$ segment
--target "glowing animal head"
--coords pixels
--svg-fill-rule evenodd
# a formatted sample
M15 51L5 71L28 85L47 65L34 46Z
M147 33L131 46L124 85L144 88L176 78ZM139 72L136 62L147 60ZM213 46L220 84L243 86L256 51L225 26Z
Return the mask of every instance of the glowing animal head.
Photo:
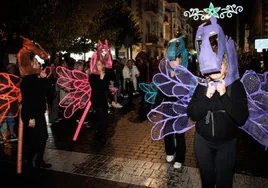
M169 61L175 61L178 56L181 56L182 60L181 66L182 65L187 68L188 66L188 53L185 47L185 43L183 39L183 36L181 36L181 37L170 40L167 47L166 56L167 57Z
M200 25L197 31L196 36L195 42L196 48L198 55L199 64L201 73L204 75L221 71L221 68L224 55L225 54L227 55L228 63L228 72L225 78L225 82L227 86L231 84L234 81L239 78L237 63L237 56L235 47L234 42L232 39L225 36L223 30L220 25L217 24L217 20L214 16L210 18L211 24L209 25L205 25L206 23Z
M23 40L23 48L21 48L17 55L20 73L22 77L23 76L31 74L39 74L41 70L41 68L40 66L36 66L36 62L31 60L30 55L30 53L33 53L37 55L42 59L45 60L49 59L49 54L38 44L32 41L27 38L21 37Z
M216 18L212 17L211 18L211 24L209 25L205 25L206 23L200 25L197 31L196 36L196 49L198 53L198 59L200 63L200 70L203 75L206 74L214 72L218 72L220 71L224 53L226 53L225 36L223 31L220 25L217 24L217 22Z
M112 56L109 47L108 41L106 40L105 39L105 43L102 43L99 39L98 43L97 52L96 50L92 56L90 63L90 67L91 73L96 74L100 74L100 73L97 69L97 61L100 60L103 64L105 68L112 68Z

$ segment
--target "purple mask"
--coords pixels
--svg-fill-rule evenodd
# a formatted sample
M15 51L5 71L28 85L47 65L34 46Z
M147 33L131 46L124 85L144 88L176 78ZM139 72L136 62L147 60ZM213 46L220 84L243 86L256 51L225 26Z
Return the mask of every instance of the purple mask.
M225 79L226 86L230 85L234 81L239 78L237 63L237 57L234 43L232 39L228 39L225 35L220 25L217 24L217 20L214 16L210 18L211 24L209 25L205 25L206 23L200 25L197 31L195 40L196 44L196 48L198 53L198 57L200 68L200 70L203 75L218 72L220 73L224 54L227 53L228 63L228 71L227 75Z

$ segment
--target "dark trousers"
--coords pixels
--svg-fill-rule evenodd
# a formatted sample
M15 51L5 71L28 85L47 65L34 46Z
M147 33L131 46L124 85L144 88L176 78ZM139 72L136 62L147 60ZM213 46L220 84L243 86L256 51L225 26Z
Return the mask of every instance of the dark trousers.
M175 159L175 163L176 162L184 163L185 159L186 147L185 141L185 137L184 134L179 134L175 133L177 134L171 134L164 137L165 149L167 155L174 155L175 152L176 154ZM176 147L175 145L174 138L176 141Z
M196 132L195 137L194 145L195 151L199 165L201 175L202 185L203 188L215 188L215 184L217 188L232 188L233 180L233 171L235 163L236 153L236 138L223 144L214 144L207 141L203 138Z
M97 131L97 137L99 137L100 138L105 136L105 134L108 124L108 107L103 107L101 108L95 108L96 112L97 122L98 120Z
M141 96L141 100L140 105L143 106L144 106L146 101L145 100L145 95L146 93L144 91L140 90Z
M43 157L45 149L46 143L46 142L48 138L47 126L44 114L42 114L40 115L35 117L35 121L36 123L34 127L32 128L28 126L29 122L23 120L25 133L24 136L25 146L25 150L26 154L27 162L32 164L32 162L36 154L36 158L35 163L38 164L42 163L44 162Z
M126 81L126 92L128 95L130 103L131 102L133 97L134 87L133 82L131 81Z

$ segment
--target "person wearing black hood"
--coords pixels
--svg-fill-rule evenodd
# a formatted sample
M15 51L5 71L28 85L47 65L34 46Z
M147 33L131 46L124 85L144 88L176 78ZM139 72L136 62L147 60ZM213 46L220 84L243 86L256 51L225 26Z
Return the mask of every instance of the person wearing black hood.
M47 126L45 116L46 107L48 90L48 81L46 78L47 74L41 70L40 74L31 74L24 76L20 85L21 92L22 96L22 104L21 115L22 119L25 129L25 134L24 138L25 144L25 151L27 160L27 164L29 167L33 167L33 160L36 155L35 162L35 168L50 168L52 165L45 162L43 158L44 153L46 144L48 137ZM40 68L40 65L34 57L31 61L32 67L37 69Z
M196 88L192 98L188 106L187 111L188 117L196 123L196 128L194 146L200 170L203 188L231 188L233 181L233 170L235 163L237 134L239 126L243 126L249 115L246 92L242 84L239 79L235 81L230 85L226 87L224 79L226 77L228 70L227 56L224 57L220 72L212 73L207 75L210 80L208 87L199 84ZM219 82L216 88L213 84L213 82Z

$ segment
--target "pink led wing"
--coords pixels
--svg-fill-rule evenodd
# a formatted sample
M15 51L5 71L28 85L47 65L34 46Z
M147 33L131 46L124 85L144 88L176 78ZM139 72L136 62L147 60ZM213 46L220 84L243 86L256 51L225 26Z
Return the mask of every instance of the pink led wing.
M62 87L65 90L69 92L60 102L59 105L60 106L64 108L64 117L66 118L70 118L74 113L77 109L83 109L90 101L91 92L91 88L88 81L88 75L80 71L76 70L69 70L63 67L60 66L56 68L56 71L59 77L57 82L61 88Z

